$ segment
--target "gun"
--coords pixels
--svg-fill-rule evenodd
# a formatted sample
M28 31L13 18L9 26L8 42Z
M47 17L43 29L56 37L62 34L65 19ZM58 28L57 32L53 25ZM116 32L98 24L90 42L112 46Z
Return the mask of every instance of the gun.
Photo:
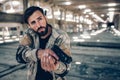
M59 58L59 61L66 63L68 63L68 65L71 61L72 63L72 57L71 57L66 54L56 45L55 45L50 49L54 51Z

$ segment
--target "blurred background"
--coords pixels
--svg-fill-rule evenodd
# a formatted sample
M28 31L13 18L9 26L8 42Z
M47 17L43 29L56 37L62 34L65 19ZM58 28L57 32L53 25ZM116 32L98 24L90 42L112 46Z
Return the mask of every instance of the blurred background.
M69 74L67 76L68 80L116 80L120 80L120 27L120 0L0 0L0 80L17 80L26 80L26 78L27 68L25 64L21 64L17 63L15 55L16 55L17 46L20 39L24 34L27 28L27 26L23 21L23 13L25 9L33 5L41 7L44 9L48 21L54 28L61 29L67 32L70 38L71 42L71 49L73 60Z

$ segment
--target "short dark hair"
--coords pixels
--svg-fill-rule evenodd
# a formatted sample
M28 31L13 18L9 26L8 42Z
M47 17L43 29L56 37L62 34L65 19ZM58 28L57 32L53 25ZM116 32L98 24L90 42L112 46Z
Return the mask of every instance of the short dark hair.
M24 18L24 22L28 24L28 19L34 12L38 10L44 15L44 10L41 8L36 6L32 6L28 8L27 8L24 13L23 18Z

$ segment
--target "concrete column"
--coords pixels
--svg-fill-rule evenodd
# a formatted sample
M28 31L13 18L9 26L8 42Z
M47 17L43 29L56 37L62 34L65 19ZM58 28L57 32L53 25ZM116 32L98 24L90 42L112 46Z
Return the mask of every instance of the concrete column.
M61 8L60 10L60 20L62 20L63 14L63 10Z
M54 10L54 6L50 7L52 8L52 18L53 16L52 21L53 27L55 27L55 21Z
M60 20L58 22L59 28L64 29L64 24L62 19L63 15L63 11L64 10L60 9Z
M120 15L119 13L119 18L118 25L118 29L120 32Z
M118 29L120 32L120 14L116 14L114 17L113 21L116 29Z
M23 11L25 11L28 7L28 0L23 0Z
M64 27L67 27L66 15L67 8L66 10L65 8L64 13Z

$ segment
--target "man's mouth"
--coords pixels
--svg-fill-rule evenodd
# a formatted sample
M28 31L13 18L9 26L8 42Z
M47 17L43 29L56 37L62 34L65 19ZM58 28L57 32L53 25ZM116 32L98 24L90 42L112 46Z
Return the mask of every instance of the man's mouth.
M39 27L41 28L38 28L37 32L44 32L45 30L45 28L43 27Z

